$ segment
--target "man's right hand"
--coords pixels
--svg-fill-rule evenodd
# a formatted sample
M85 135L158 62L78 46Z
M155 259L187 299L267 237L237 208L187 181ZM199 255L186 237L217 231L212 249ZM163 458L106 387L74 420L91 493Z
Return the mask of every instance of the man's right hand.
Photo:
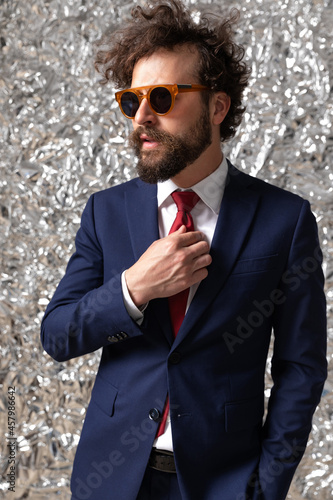
M208 274L207 267L212 261L209 251L209 245L204 239L203 233L196 231L186 232L185 226L181 226L178 230L163 238L155 241L146 251L135 264L126 271L125 276L128 290L135 305L139 307L155 298L168 297L188 288L206 278Z

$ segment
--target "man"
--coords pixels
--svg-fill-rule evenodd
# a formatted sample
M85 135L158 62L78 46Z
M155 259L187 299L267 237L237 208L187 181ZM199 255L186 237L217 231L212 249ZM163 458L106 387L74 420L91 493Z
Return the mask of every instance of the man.
M41 330L44 349L56 360L62 361L104 348L74 465L71 486L74 500L166 500L285 500L292 477L305 449L314 410L319 401L326 374L325 341L325 301L316 223L306 200L237 171L223 156L220 143L233 136L244 110L240 101L249 76L241 48L232 41L232 20L209 25L203 20L196 24L179 0L169 0L166 4L159 1L147 9L135 8L132 23L102 41L95 67L124 90L115 94L124 115L133 120L132 144L138 157L139 178L93 195L86 206L76 240L76 250L69 263L65 275L47 309ZM264 423L264 380L266 361L272 330L275 334L272 376L274 382Z

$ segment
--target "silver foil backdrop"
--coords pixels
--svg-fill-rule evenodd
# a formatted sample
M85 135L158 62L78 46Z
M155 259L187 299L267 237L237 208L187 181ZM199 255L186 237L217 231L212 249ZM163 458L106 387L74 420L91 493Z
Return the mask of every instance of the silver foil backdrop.
M120 26L136 2L122 0L0 0L0 238L1 252L0 329L1 382L0 415L1 470L0 499L69 499L69 481L72 463L99 358L99 352L65 363L56 363L44 353L39 340L39 329L44 310L65 270L67 261L72 251L82 209L91 193L135 176L133 156L125 141L129 125L116 107L113 88L100 88L93 66L93 43L107 28ZM234 1L208 0L203 2L188 1L197 17L202 10L224 13L237 6L241 13L236 39L246 47L246 57L252 68L251 84L246 95L247 111L237 136L225 149L228 156L241 169L309 199L318 222L324 256L329 319L329 343L330 377L332 373L333 338L332 317L332 253L333 107L332 103L333 69L333 0L244 0ZM328 500L333 494L333 396L331 379L326 385L321 405L316 412L308 448L295 477L288 499ZM7 416L9 389L15 385L16 493L8 492L8 458L10 453Z

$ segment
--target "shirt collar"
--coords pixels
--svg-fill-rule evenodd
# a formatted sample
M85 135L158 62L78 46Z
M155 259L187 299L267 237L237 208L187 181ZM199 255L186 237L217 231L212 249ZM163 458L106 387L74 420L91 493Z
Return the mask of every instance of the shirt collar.
M222 161L218 168L211 174L196 184L186 190L192 189L209 208L218 215L223 195L225 186L228 168L226 160L224 156ZM180 189L170 178L168 181L157 183L157 195L158 207L160 207L174 191Z

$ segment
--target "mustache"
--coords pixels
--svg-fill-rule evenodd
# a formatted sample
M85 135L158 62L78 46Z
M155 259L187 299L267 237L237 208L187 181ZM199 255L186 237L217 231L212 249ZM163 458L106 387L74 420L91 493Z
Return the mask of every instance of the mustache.
M160 131L150 127L139 126L136 130L132 131L129 138L130 145L140 147L142 143L141 135L146 135L150 138L158 142L163 143L169 144L173 142L174 138L172 135L164 131Z

